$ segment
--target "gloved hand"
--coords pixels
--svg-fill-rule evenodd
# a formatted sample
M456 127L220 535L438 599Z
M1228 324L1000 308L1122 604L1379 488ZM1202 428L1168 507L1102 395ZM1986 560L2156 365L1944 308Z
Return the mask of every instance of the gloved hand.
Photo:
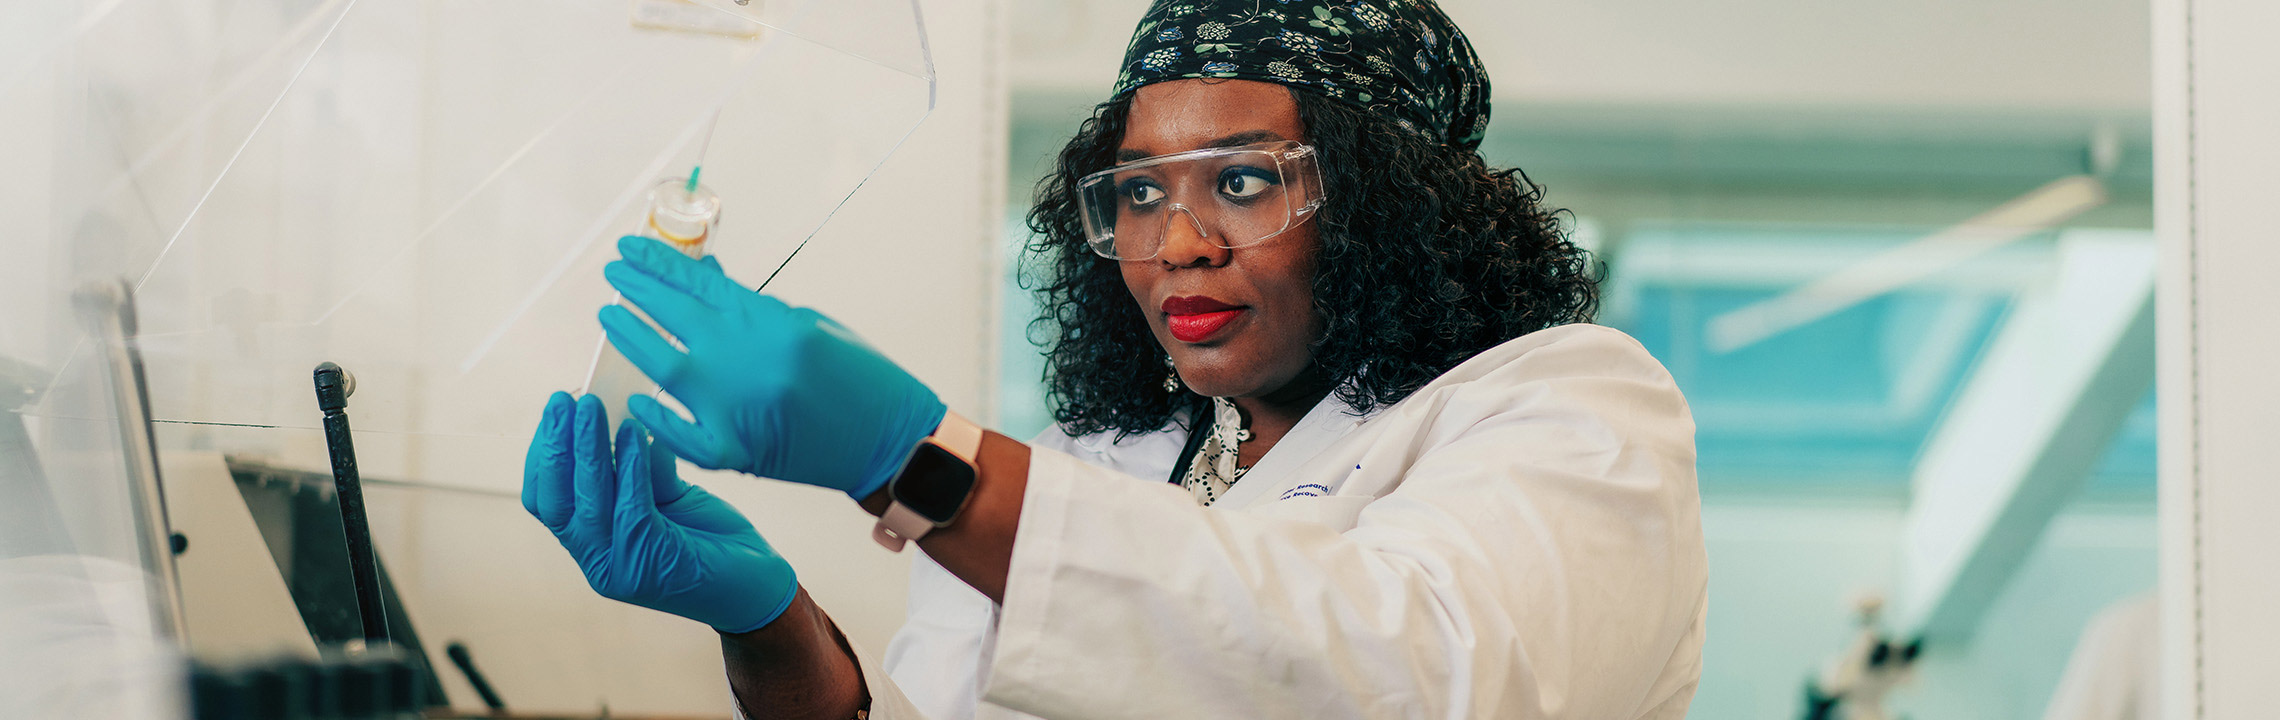
M729 504L677 478L675 456L649 441L638 421L628 420L619 427L613 454L605 409L591 394L573 402L567 393L557 392L549 400L527 455L522 500L527 510L549 528L578 564L594 590L605 597L693 619L728 633L748 632L766 625L784 612L800 589L793 569L759 535L751 524Z
M610 283L688 348L682 353L623 306L605 306L599 317L610 340L621 353L689 410L696 422L685 421L652 398L638 395L629 399L627 412L647 425L661 443L697 465L842 490L860 502L885 484L917 443L937 429L947 409L928 388L838 324L809 309L791 307L772 297L754 293L725 276L716 264L693 260L655 240L627 236L618 243L623 259L604 268Z

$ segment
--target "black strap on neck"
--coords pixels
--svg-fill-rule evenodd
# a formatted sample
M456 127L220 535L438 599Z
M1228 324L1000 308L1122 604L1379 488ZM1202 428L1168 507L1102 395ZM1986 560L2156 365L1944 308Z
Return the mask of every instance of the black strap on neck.
M1211 429L1199 411L1188 429L1189 435L1182 452L1170 471L1169 482L1175 485L1183 485L1185 477L1192 465L1194 457L1198 454L1206 436L1210 434Z

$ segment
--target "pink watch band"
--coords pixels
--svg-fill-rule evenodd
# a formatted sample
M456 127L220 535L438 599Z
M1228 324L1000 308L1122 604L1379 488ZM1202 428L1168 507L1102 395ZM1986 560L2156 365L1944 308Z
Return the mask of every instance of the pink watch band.
M873 535L874 540L891 551L900 552L907 542L918 540L935 528L934 522L899 502L893 502L874 526ZM929 440L960 458L970 466L977 466L976 459L984 434L983 429L953 412L946 412L942 421Z
M893 503L874 525L873 539L894 553L902 551L906 543L918 540L933 529L933 523L901 503Z

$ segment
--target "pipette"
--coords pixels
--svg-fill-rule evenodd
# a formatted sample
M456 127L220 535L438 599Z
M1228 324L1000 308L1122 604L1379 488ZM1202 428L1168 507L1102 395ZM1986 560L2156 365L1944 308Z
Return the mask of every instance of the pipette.
M704 245L713 226L718 220L720 205L719 198L699 184L704 160L712 136L717 127L721 108L716 106L701 137L697 152L697 161L677 194L666 187L676 181L666 181L653 188L650 195L647 235L665 241L693 258L702 258L707 254Z

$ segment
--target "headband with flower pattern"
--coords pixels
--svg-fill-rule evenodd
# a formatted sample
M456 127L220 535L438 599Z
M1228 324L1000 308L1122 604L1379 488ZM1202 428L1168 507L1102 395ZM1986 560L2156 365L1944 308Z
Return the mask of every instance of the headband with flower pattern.
M1477 149L1489 119L1489 83L1484 69L1460 29L1430 0L1156 0L1133 34L1115 90L1117 96L1154 82L1192 78L1231 78L1262 81L1304 88L1370 111L1389 115L1402 127L1455 147Z

